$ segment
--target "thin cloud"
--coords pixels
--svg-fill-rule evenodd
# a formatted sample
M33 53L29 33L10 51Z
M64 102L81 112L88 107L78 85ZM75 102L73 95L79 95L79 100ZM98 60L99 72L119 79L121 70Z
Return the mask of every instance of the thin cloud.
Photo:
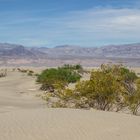
M22 43L29 45L33 45L46 44L50 45L65 44L69 44L69 43L81 45L81 44L85 46L88 45L97 45L113 43L138 42L140 38L139 39L140 33L140 9L124 8L119 9L113 8L94 8L89 10L77 11L73 11L62 14L58 16L46 16L44 15L40 16L36 16L30 12L23 17L23 13L13 14L8 18L3 19L0 25L2 27L4 27L2 31L1 27L0 30L8 38L14 34L13 40L18 40Z

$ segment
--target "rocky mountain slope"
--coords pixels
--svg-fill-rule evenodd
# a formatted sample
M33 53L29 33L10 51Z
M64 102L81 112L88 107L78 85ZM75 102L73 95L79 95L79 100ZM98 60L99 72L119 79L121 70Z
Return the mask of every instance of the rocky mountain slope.
M140 43L135 44L115 45L106 46L100 47L89 47L71 46L69 45L57 46L53 48L41 47L27 47L20 45L11 44L5 43L0 43L0 64L3 65L3 63L11 64L17 62L17 60L19 65L21 59L23 64L28 62L30 64L34 63L39 65L41 64L43 65L48 63L48 60L51 65L51 61L54 61L54 66L56 60L56 64L60 64L65 63L66 60L69 60L71 64L72 63L82 63L84 60L84 64L91 62L91 60L100 60L100 63L113 62L117 60L118 63L118 61L124 63L124 60L126 64L126 60L131 63L133 61L138 64L135 65L140 65L139 58L140 60Z
M127 45L114 45L99 47L98 48L92 47L88 48L90 47L71 46L67 45L62 46L58 46L54 48L37 48L37 50L42 51L48 54L48 56L53 57L58 57L58 58L63 56L68 57L68 56L77 57L94 57L92 58L101 57L107 57L124 58L140 58L140 44L129 44Z

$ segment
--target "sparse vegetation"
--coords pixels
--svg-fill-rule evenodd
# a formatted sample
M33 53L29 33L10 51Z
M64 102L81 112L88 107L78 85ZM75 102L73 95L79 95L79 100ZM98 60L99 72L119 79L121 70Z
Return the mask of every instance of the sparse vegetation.
M2 77L6 77L7 75L7 69L1 69L0 72L0 79Z
M28 76L34 76L34 71L30 70L28 70L28 74L27 72Z
M64 85L63 88L59 88L53 97L54 97L58 99L56 102L52 103L52 107L63 107L84 108L93 108L106 111L119 111L125 108L130 110L134 114L136 115L140 106L140 80L134 72L121 65L102 65L100 69L91 72L91 75L89 80L83 81L79 81L79 77L78 79L78 83L76 83L75 88L74 90L66 88L65 87ZM41 76L44 76L40 78L44 81L41 82L52 82L53 84L59 80L61 83L64 82L63 84L69 84L71 81L67 80L70 78L69 75L65 75L65 74L60 78L61 73L62 72L56 74L57 69L50 69L50 71L48 70L43 72ZM49 98L51 99L50 93L48 98L47 96L47 100L49 103ZM67 70L69 70L70 66L65 66ZM62 70L66 69L63 67L62 66ZM58 68L58 70L61 70L61 68ZM63 74L65 72L63 71L62 71ZM64 78L63 76L67 76ZM77 80L73 81L76 82ZM47 80L45 79L48 78Z
M39 74L37 74L32 70L28 69L24 69L18 68L17 69L19 72L27 74L29 76L37 76Z

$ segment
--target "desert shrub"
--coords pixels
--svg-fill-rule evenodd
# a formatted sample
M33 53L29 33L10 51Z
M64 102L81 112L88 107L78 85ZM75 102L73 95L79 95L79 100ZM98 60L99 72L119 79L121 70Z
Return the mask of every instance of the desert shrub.
M29 76L36 76L33 70L27 69L23 69L17 68L18 71L22 73L25 73Z
M78 72L79 73L83 74L84 73L84 69L83 68L80 64L74 65L65 64L65 65L61 67L61 68L74 70Z
M137 111L140 106L140 81L134 72L120 65L102 65L100 69L91 72L90 80L84 81L79 81L76 85L74 90L68 89L61 90L55 95L62 101L60 102L59 100L59 106L61 106L60 103L61 103L69 108L71 103L74 104L75 109L76 108L93 108L101 110L105 110L110 111L110 110L119 111L125 107L125 108L129 108L133 113L133 114L137 114Z
M24 69L23 69L19 72L26 73L29 71Z
M27 73L29 71L26 69L17 68L18 71L22 73Z
M136 82L136 87L134 88L136 88L134 92L132 93L134 94L127 95L126 98L126 102L129 107L129 108L135 116L136 115L137 115L138 110L140 106L140 80L139 78Z
M81 65L79 64L75 65L66 64L60 68L71 69L76 70L83 69Z
M82 98L86 98L89 106L97 109L104 110L108 110L112 109L113 105L116 104L117 100L121 95L119 94L123 92L122 89L122 85L117 81L112 73L106 73L106 74L101 71L94 71L91 73L91 77L89 81L81 82L76 85L76 90L75 88L76 95L80 97L80 100L82 96Z
M137 77L136 73L121 65L102 65L101 67L101 71L106 74L108 73L112 73L114 77L115 79L116 77L116 81L120 82L120 85L121 83L124 87L126 91L126 94L133 94L133 93L135 89L134 90L134 85L135 79L136 81L138 77Z
M29 76L33 76L33 73L28 72L27 75Z
M28 76L34 76L35 74L33 70L28 70L27 73Z
M37 73L35 73L34 76L38 77L40 75Z
M6 77L7 75L7 69L1 69L0 72L0 79L2 77Z
M28 70L28 72L33 74L35 72L32 70Z
M121 65L101 65L101 71L104 73L113 73L114 75L117 79L117 80L127 82L133 82L138 78L136 74L136 73L131 70L130 70L127 68Z
M78 79L79 81L81 77L79 73L76 71L67 67L61 67L57 68L53 68L44 70L38 77L37 79L37 83L38 82L42 84L41 90L42 89L46 90L51 88L52 89L59 88L63 88L70 83L74 83L78 81Z

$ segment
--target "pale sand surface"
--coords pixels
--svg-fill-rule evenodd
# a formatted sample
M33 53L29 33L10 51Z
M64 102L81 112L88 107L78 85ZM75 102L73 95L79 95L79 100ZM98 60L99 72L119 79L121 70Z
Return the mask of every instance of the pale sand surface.
M40 99L34 96L41 91L37 90L39 89L39 85L36 84L35 79L35 78L28 76L25 74L18 72L14 72L8 71L8 73L7 77L0 78L0 111L5 109L9 109L11 112L11 109L22 108L26 109L25 108L29 109L30 108L34 108L43 107L43 106L45 103Z
M45 103L39 98L34 96L40 92L38 89L40 86L35 84L35 79L29 76L27 76L18 72L9 72L7 77L3 78L0 78L0 140L140 140L140 117L126 114L109 112L105 112L93 110L85 110L63 109L52 109L46 108Z
M125 114L120 114L108 112L92 111L81 110L63 109L26 109L24 110L18 110L10 112L4 113L0 113L0 140L140 140L140 118L138 117Z

